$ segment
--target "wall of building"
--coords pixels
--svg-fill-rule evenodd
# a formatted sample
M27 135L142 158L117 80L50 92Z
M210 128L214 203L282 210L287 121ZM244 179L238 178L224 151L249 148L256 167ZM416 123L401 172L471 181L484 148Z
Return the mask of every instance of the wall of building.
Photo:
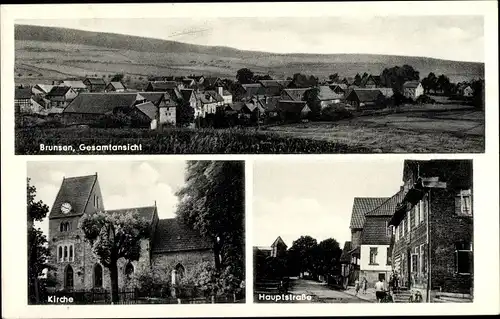
M196 266L203 262L208 262L215 263L213 250L197 250L195 251L189 251L175 252L154 254L152 255L151 266L156 269L163 270L168 274L171 274L172 270L180 263L184 268L186 276L192 276L195 270L196 270Z
M387 252L390 245L361 245L360 262L360 271L366 270L371 271L391 271L391 265L387 263ZM371 248L377 248L376 264L370 264L370 252Z
M351 249L354 249L360 246L361 244L362 229L351 229Z
M176 125L176 107L162 107L160 108L159 109L159 123L162 124L167 124Z

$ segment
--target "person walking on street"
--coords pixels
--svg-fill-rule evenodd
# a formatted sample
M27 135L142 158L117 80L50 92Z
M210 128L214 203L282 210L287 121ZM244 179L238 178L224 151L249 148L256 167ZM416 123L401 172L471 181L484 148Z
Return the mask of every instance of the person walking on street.
M385 287L384 280L381 278L379 278L379 281L375 283L375 291L377 302L379 302L379 304L384 297L386 293L385 292Z
M360 284L359 279L356 279L355 284L355 295L357 295L360 289Z
M366 277L363 277L362 285L363 293L364 294L366 294L367 289L367 285L368 285Z

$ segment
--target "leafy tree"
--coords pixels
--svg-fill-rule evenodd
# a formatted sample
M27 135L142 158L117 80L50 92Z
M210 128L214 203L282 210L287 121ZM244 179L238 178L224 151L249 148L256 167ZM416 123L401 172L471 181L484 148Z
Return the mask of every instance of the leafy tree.
M437 90L443 93L448 94L451 92L451 84L449 79L445 74L444 76L443 74L438 77L436 82L437 86Z
M186 185L177 192L180 202L176 213L186 224L199 231L201 235L208 237L212 242L214 250L215 269L223 276L233 275L240 283L244 277L244 163L237 161L190 161L187 166L186 173Z
M425 93L429 93L431 90L435 92L437 89L437 79L436 75L432 72L430 72L427 77L426 77L421 81L424 88Z
M317 245L317 240L309 236L302 236L296 240L292 243L292 247L288 250L290 268L297 272L304 272L306 271L312 274L315 274L314 263L314 251Z
M403 65L402 67L396 66L391 68L387 68L383 70L380 76L381 78L381 83L385 87L390 87L394 89L394 91L403 92L403 84L408 81L412 81L419 80L419 72L415 70L412 66L408 65Z
M36 193L36 187L30 184L30 177L27 180L27 204L28 236L27 240L28 254L28 299L30 303L40 303L40 289L41 287L39 278L45 269L51 269L47 262L50 252L47 245L48 243L46 237L40 229L34 227L34 221L41 221L46 217L49 210L47 205L41 201L35 201Z
M123 80L125 75L123 73L119 73L114 75L113 76L110 81L113 82L119 82Z
M484 81L485 80L480 79L479 80L475 80L471 82L471 87L473 90L473 96L472 98L474 106L478 109L480 109L484 110L485 103L484 98L485 100Z
M320 89L317 87L315 87L305 92L305 99L307 103L307 104L311 110L310 117L311 115L311 119L319 119L319 118L321 114L321 102L319 98Z
M342 251L338 242L334 238L330 238L320 242L317 247L316 252L317 261L316 262L318 266L316 270L319 273L325 275L332 275L339 271L340 265L340 257Z
M308 76L300 73L295 73L293 76L292 82L289 86L289 87L300 88L307 88L315 86L317 86L319 82L318 78L312 75Z
M339 81L339 77L338 73L335 73L331 75L330 74L329 78L331 82L336 83Z
M237 81L241 84L246 84L253 83L254 74L250 69L246 68L242 68L237 71L236 77Z
M190 106L189 101L188 101L181 104L181 107L178 108L176 112L176 119L177 125L183 127L192 123L194 123L195 118L194 117L194 113L195 113L194 109Z
M361 83L362 78L358 72L355 76L353 84L356 86L359 86Z
M116 213L110 214L103 212L98 212L94 214L84 215L80 222L80 227L84 234L85 240L91 245L93 253L96 255L103 266L109 269L110 273L112 296L112 302L116 302L119 300L118 289L118 271L117 262L121 258L131 261L139 260L141 248L141 239L146 239L149 235L149 223L138 215L136 211L131 211L125 214Z

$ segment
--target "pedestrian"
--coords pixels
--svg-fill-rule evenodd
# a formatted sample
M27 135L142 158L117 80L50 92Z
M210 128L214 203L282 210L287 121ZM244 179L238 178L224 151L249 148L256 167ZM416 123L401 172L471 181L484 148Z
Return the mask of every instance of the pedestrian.
M375 283L375 291L377 302L379 302L380 304L381 300L385 297L385 288L384 279L383 279L380 277L378 282Z
M363 277L362 285L363 293L364 294L366 294L367 288L368 283L366 277Z
M359 279L356 279L355 282L355 295L357 295L360 289L360 284Z

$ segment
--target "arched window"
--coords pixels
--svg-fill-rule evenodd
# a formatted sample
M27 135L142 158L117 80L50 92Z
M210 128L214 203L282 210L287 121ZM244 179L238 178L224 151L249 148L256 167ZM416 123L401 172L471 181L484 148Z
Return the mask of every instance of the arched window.
M69 261L74 261L73 250L73 245L70 245L69 248Z
M133 274L134 273L134 269L133 265L129 262L129 264L128 262L125 268L125 275L127 279L131 279L130 278Z
M60 232L63 232L63 229L64 223L60 223L59 230L60 228Z
M62 246L59 246L58 249L58 259L59 261L63 261L63 250Z
M71 230L71 223L67 222L66 225L66 230L69 231Z
M103 273L102 266L99 264L95 264L94 269L94 287L97 288L101 288L103 284Z
M183 277L184 277L185 271L185 270L182 264L178 263L175 268L176 272L176 281L178 284Z
M71 266L69 265L68 264L65 270L64 283L65 288L68 289L72 289L73 287L74 282L73 281L73 270Z
M64 256L63 260L66 261L68 260L68 247L66 246L64 246Z

